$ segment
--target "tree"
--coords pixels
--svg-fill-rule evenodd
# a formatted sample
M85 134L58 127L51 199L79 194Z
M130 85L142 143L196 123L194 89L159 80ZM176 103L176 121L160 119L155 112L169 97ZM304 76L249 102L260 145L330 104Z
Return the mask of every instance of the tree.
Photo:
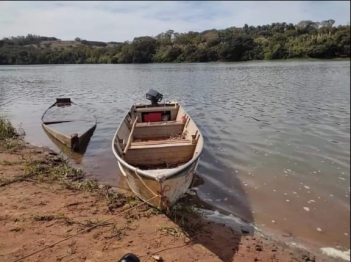
M212 29L201 32L190 31L186 33L181 33L170 30L159 34L155 37L146 36L136 37L133 41L115 42L87 41L78 37L74 40L80 41L81 45L72 45L68 43L62 48L63 41L57 38L30 34L26 36L5 37L0 42L0 64L35 64L46 63L50 64L65 63L69 64L82 63L139 63L162 62L196 62L219 61L242 61L256 59L271 59L304 58L308 57L319 58L350 57L350 24L335 26L335 20L330 19L321 22L308 20L303 20L296 24L282 22L256 26L245 24L242 28L230 27L222 30ZM57 44L62 45L56 49ZM53 48L49 48L51 43Z

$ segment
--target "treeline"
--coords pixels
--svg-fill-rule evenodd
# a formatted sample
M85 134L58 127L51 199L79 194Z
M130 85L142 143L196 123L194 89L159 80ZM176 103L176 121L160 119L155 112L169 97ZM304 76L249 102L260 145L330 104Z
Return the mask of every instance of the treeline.
M5 46L23 46L33 44L40 44L40 42L45 41L56 41L60 40L54 37L47 37L29 34L26 36L22 36L7 38L3 38L3 40L0 40L0 47Z
M131 42L127 41L122 43L110 42L89 41L78 38L73 41L62 41L53 37L43 37L33 35L5 38L0 43L0 64L4 65L13 64L74 64L97 63L141 63L164 62L198 62L263 60L299 58L345 58L350 57L350 25L334 26L335 21L331 19L322 22L302 21L295 25L290 23L273 23L269 25L257 26L250 26L246 24L241 28L232 27L221 31L215 29L198 32L179 33L169 30L154 37L146 36L136 38Z

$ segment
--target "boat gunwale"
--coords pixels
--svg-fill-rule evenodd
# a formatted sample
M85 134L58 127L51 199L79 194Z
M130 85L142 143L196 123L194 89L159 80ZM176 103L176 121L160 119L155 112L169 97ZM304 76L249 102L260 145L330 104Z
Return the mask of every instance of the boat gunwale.
M134 172L138 172L138 174L139 174L152 179L157 180L157 178L155 175L151 175L148 171L152 171L150 170L143 170L129 164L122 158L120 157L116 151L115 147L115 143L117 136L117 134L121 127L124 121L127 116L132 110L135 105L144 105L142 104L134 104L127 112L125 116L122 119L115 132L112 142L112 149L113 153L122 166L124 166ZM170 172L163 174L163 176L167 179L171 178L177 175L185 169L192 165L193 163L199 159L203 151L204 146L204 142L202 142L199 149L199 153L187 162L186 163L175 168ZM203 141L203 137L201 132L195 122L187 112L183 106L177 102L168 102L170 103L174 103L179 105L179 109L181 108L183 109L185 114L187 114L190 119L194 124L200 135ZM158 169L161 170L163 169Z
M58 101L56 101L50 106L46 109L42 115L41 120L42 125L53 132L57 133L70 139L70 137L65 134L58 131L50 127L49 128L49 124L47 124L43 121L44 117L49 110L58 104ZM88 133L92 131L92 129L96 128L97 124L97 120L94 114L92 114L92 119L93 125L90 127L83 133L77 136L80 138L84 136ZM88 112L89 112L88 110L83 107L72 101L70 101L70 103L82 108ZM74 121L73 121L71 122L76 122Z

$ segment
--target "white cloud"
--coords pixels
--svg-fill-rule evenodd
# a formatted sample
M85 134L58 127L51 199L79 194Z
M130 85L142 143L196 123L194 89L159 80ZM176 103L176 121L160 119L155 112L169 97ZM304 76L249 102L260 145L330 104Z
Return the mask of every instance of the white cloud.
M0 38L19 35L36 34L46 36L54 36L64 40L70 40L79 37L90 40L113 41L119 41L132 40L134 37L148 35L154 36L169 29L179 32L196 31L201 31L214 28L221 29L233 26L241 27L245 24L252 25L260 25L278 22L297 23L302 20L320 21L330 19L336 20L336 24L347 24L350 19L350 1L338 1L326 2L322 1L310 2L283 1L241 2L231 1L219 2L193 2L183 1L177 2L173 1L167 2L132 2L128 1L116 2L68 2L52 2L48 1L34 2L5 2L1 1L0 6Z

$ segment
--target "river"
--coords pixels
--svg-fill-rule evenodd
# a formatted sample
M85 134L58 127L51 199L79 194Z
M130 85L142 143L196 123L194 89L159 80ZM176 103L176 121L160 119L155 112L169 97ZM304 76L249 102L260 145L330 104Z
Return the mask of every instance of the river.
M47 146L58 151L57 146L44 132L40 124L40 118L45 109L54 102L56 97L68 97L87 108L98 120L98 125L84 156L75 156L74 160L88 171L90 175L118 187L127 189L111 150L111 141L119 122L133 103L146 102L145 93L152 87L164 95L165 100L176 100L180 102L198 125L205 139L205 147L197 173L202 182L198 187L197 194L201 201L226 214L232 214L263 229L282 234L288 234L319 247L329 246L350 249L350 61L280 61L275 62L262 62L183 64L107 65L51 65L29 66L0 66L0 115L6 115L16 126L21 125L26 132L26 141L39 146Z

